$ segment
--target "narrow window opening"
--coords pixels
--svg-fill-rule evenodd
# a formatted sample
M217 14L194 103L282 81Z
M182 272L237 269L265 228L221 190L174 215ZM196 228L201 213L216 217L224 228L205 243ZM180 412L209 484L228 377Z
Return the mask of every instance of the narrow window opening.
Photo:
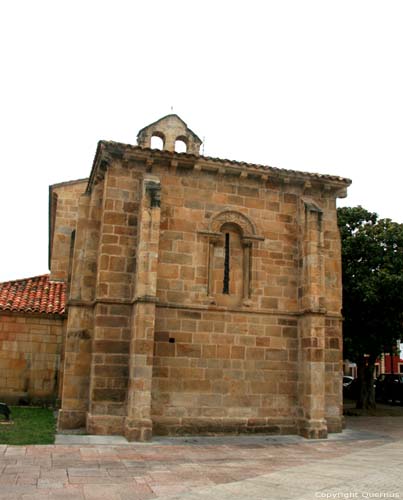
M75 243L76 234L76 230L73 230L71 234L70 246L69 255L68 269L67 286L67 297L71 296L70 295L71 280L72 276L73 264L74 249Z
M224 269L223 290L224 295L225 294L229 294L230 269L230 235L229 233L225 233L225 250Z

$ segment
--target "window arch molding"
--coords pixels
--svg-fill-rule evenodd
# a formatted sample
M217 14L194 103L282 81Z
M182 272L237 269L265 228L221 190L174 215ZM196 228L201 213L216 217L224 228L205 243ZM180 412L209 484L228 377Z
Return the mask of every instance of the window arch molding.
M265 239L257 234L256 226L252 220L244 214L233 210L224 210L213 217L210 222L207 231L201 231L204 235L208 236L208 263L207 294L214 300L213 282L214 278L214 256L215 246L222 243L225 237L222 228L229 225L234 226L238 229L240 237L243 254L242 277L242 300L246 306L250 298L251 294L252 258L252 246L254 241L261 241Z
M236 225L241 229L241 233L243 238L256 235L256 227L254 223L245 215L239 212L231 210L226 210L219 213L213 217L209 225L209 231L218 233L223 225L227 223L232 223Z

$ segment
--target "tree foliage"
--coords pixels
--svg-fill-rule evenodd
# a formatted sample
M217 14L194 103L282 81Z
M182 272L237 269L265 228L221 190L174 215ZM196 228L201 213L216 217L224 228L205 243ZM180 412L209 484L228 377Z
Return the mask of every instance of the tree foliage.
M338 208L338 222L341 235L343 280L343 313L344 357L357 363L360 388L357 406L363 408L374 407L373 380L373 370L376 359L383 353L393 352L397 340L403 338L403 224L394 223L389 219L379 219L376 213L372 213L359 206Z

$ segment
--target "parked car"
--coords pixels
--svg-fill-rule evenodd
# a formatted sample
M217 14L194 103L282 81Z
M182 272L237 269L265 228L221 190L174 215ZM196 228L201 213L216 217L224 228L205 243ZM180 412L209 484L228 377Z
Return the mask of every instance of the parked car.
M347 399L357 400L359 395L359 379L348 376L343 376L343 397ZM374 392L375 390L376 392L376 380L373 381Z
M393 404L398 400L402 406L403 404L403 374L382 374L377 377L376 383L375 394L377 400L384 402L392 401Z
M343 376L343 397L345 398L354 399L356 398L357 390L357 379L351 376Z

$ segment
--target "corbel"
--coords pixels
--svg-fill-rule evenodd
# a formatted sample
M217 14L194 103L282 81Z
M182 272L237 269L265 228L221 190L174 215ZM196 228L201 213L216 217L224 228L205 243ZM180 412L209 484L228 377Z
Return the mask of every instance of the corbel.
M342 187L344 188L337 189L335 192L336 197L339 198L346 198L347 196L347 187Z
M145 183L145 188L146 192L150 197L150 207L153 208L159 208L160 206L161 194L161 187L160 183L152 180L146 180Z
M101 172L105 172L107 169L110 163L110 162L109 158L106 158L102 160L99 165L99 168Z
M146 170L147 172L151 172L152 171L152 167L154 162L154 159L149 157L146 160L145 165L146 163Z
M302 199L303 202L305 206L306 211L314 212L322 214L323 212L323 210L312 200L308 198L309 199Z

